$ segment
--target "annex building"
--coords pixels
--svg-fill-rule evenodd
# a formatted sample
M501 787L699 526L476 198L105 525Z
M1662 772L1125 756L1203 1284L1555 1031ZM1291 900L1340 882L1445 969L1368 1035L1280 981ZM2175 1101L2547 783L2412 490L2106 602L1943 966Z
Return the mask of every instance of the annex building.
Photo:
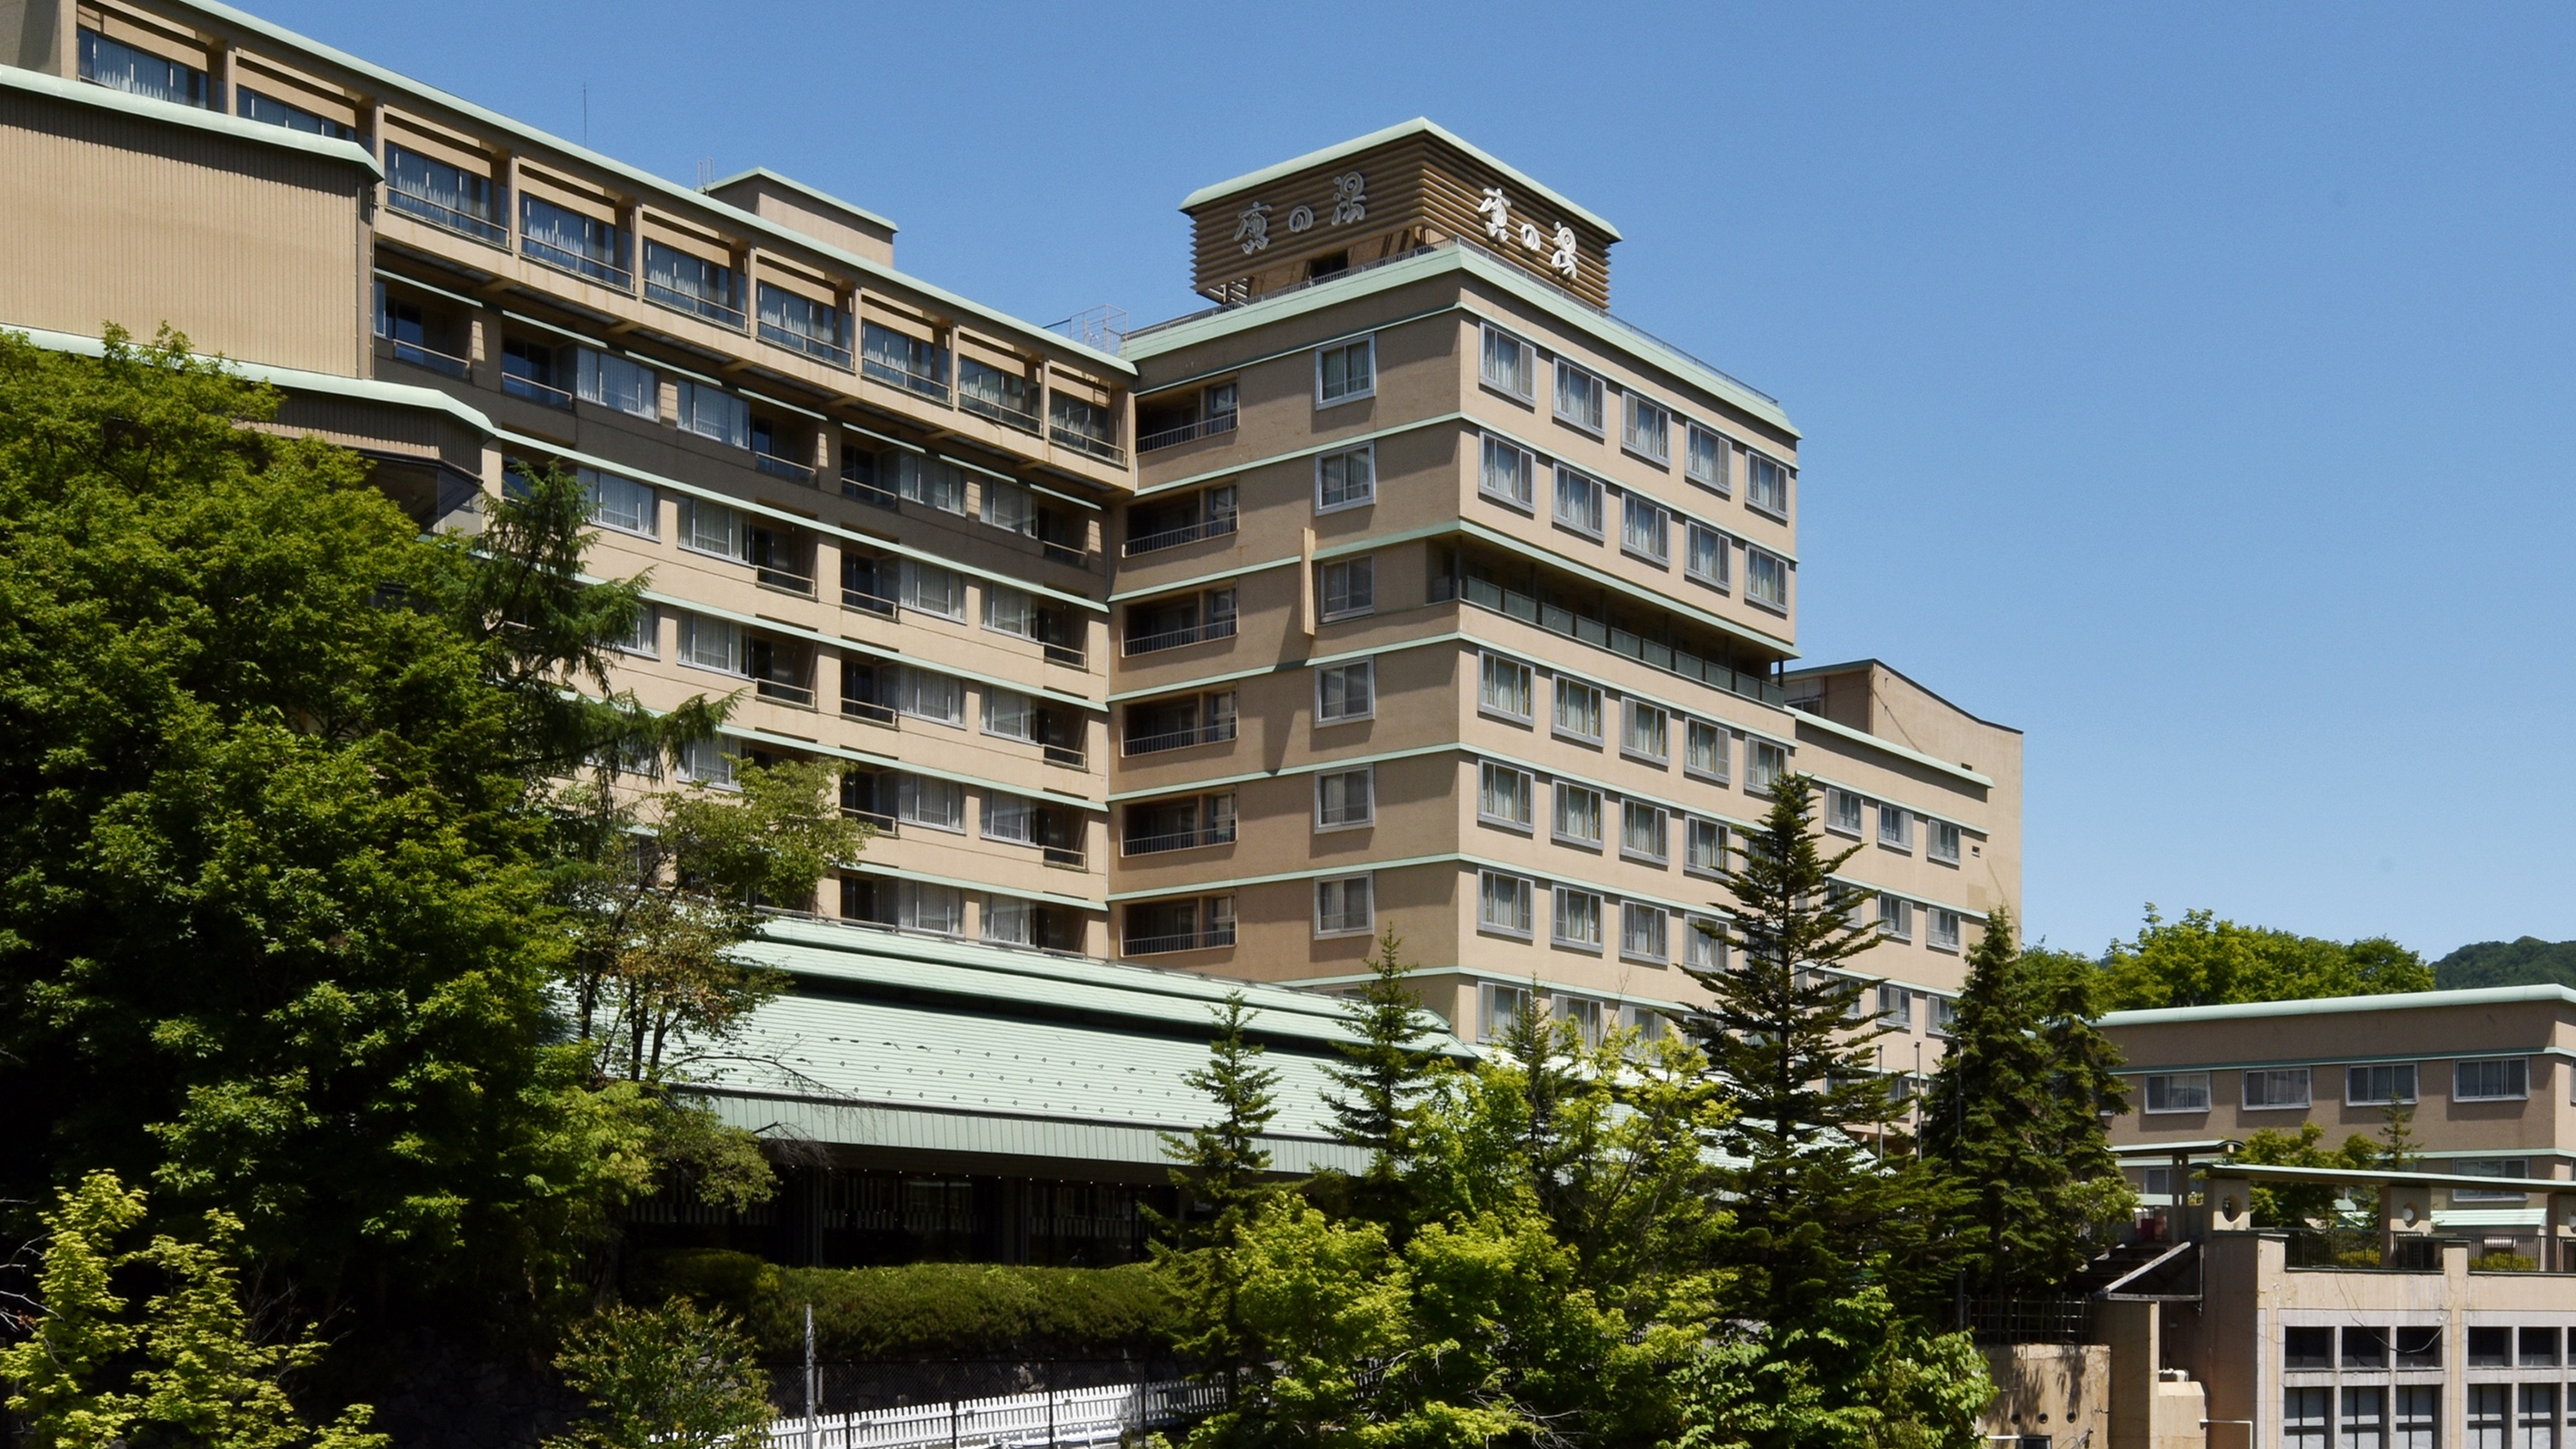
M577 469L596 497L595 573L652 576L652 613L621 650L620 680L650 704L738 693L726 733L671 764L675 782L725 787L746 761L824 757L844 767L844 807L880 833L758 948L799 984L761 1020L747 1060L709 1076L737 1121L769 1132L801 1183L763 1222L727 1224L803 1260L852 1261L925 1252L1096 1262L1131 1250L1139 1197L1163 1179L1158 1134L1198 1120L1179 1075L1203 1052L1207 1006L1244 982L1288 1084L1275 1134L1283 1170L1326 1161L1319 1074L1337 1032L1328 1001L1391 926L1460 1051L1532 1006L1601 1030L1690 1010L1718 862L1783 771L1813 774L1886 938L1867 958L1890 1073L1929 1069L1986 913L2019 905L2021 740L1875 659L1817 668L1799 656L1801 437L1784 404L1612 311L1613 223L1429 121L1411 121L1198 189L1181 201L1203 310L1113 336L1030 324L898 269L894 221L766 170L682 186L224 6L169 0L0 0L0 325L55 348L96 351L105 322L148 336L165 322L285 392L280 424L357 448L424 529L467 529L516 465Z

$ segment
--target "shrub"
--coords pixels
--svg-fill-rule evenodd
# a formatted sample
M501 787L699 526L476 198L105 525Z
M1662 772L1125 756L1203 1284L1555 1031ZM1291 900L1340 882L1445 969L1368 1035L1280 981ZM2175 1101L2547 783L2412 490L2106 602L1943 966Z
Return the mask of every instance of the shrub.
M794 1358L803 1352L803 1308L813 1305L818 1351L827 1358L869 1360L932 1358L1078 1358L1168 1351L1176 1321L1175 1305L1148 1264L1096 1269L941 1263L850 1269L782 1267L736 1251L690 1250L655 1255L639 1266L634 1287L648 1301L677 1297L735 1312L769 1358Z

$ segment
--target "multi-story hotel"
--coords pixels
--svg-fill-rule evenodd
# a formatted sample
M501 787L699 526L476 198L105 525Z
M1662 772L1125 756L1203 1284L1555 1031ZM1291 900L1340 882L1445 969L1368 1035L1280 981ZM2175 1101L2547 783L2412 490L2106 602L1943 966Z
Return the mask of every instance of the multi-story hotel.
M1888 939L1860 962L1904 1037L1881 1044L1889 1072L1928 1067L1985 912L2019 902L2020 742L1879 663L1797 666L1799 435L1778 401L1610 313L1610 223L1432 124L1416 121L1200 190L1185 200L1204 312L1089 341L1012 318L896 270L892 221L767 171L680 186L223 6L172 0L0 0L0 325L58 348L95 351L104 322L147 336L165 322L286 393L279 424L357 447L424 528L468 527L516 466L577 469L597 499L597 575L649 573L653 614L621 650L620 678L650 704L738 694L725 734L672 765L680 779L724 785L745 760L820 756L845 767L844 805L881 829L766 951L801 983L763 1025L788 1073L724 1083L746 1125L814 1135L851 1163L940 1161L978 1181L1160 1176L1150 1131L1113 1146L1083 1135L1111 1116L1181 1126L1170 1084L1127 1113L1115 1046L1031 1023L1117 1022L1156 1038L1194 1036L1205 986L1118 961L1249 981L1305 1076L1333 1033L1297 989L1349 984L1380 931L1399 932L1424 1000L1471 1040L1537 997L1592 1030L1690 1006L1719 864L1782 771L1814 774ZM984 1025L933 1034L896 1002L949 1002ZM1315 1083L1299 1079L1281 1132L1314 1151ZM1058 1077L1027 1066L1048 1040L1069 1054ZM902 1071L876 1071L873 1043L902 1046Z

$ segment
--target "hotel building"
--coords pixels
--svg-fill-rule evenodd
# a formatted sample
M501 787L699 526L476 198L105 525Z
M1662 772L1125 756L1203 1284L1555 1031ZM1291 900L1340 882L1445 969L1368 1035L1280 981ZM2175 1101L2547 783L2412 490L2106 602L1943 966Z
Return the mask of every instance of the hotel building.
M1200 190L1184 200L1203 311L1118 336L1031 325L897 270L893 221L765 170L682 186L221 5L171 0L0 0L0 328L93 353L104 321L148 337L164 322L284 392L278 426L350 445L425 529L469 528L518 466L576 469L597 500L596 575L650 574L651 614L618 654L618 681L652 705L736 694L724 735L670 765L680 780L725 785L744 761L822 757L845 767L844 806L880 831L763 950L799 983L761 1028L797 1070L715 1083L743 1124L815 1137L852 1173L927 1162L973 1188L985 1251L1029 1253L1029 1183L1162 1180L1151 1128L1189 1125L1173 1092L1122 1095L1114 1045L1057 1029L1079 1019L1157 1043L1201 1037L1202 975L1257 983L1280 1053L1310 1077L1335 1029L1291 992L1351 984L1379 931L1398 931L1425 1001L1471 1041L1537 996L1590 1031L1689 1007L1722 855L1782 771L1811 773L1889 939L1856 963L1904 1037L1881 1044L1889 1072L1929 1068L1985 913L2019 901L2020 741L1879 663L1798 664L1800 436L1780 402L1610 312L1611 223L1436 126L1418 120ZM829 1168L810 1171L796 1253L863 1216ZM836 1074L830 1045L900 1040L938 1066ZM1308 1082L1281 1126L1284 1169L1325 1159ZM888 1004L949 1001L946 1031ZM1046 1041L1068 1053L1056 1078L1027 1066Z

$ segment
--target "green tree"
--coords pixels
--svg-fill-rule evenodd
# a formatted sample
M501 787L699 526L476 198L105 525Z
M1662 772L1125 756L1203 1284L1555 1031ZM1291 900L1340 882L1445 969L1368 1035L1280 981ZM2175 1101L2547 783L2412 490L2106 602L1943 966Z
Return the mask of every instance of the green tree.
M2249 1164L2360 1170L2381 1167L2380 1146L2364 1134L2350 1134L2334 1149L2323 1147L2324 1129L2319 1123L2305 1122L2294 1132L2271 1128L2259 1129L2246 1138L2232 1159ZM2338 1223L2338 1188L2322 1183L2286 1183L2252 1186L2249 1207L2256 1226L2290 1228L2330 1227Z
M2462 945L2432 964L2437 989L2449 990L2532 984L2576 985L2576 941L2549 942L2526 934L2510 942L2490 941Z
M1400 938L1389 925L1369 961L1370 981L1343 1004L1343 1018L1352 1040L1335 1043L1344 1061L1324 1068L1336 1089L1325 1096L1335 1140L1369 1153L1367 1168L1346 1184L1320 1184L1328 1192L1338 1186L1352 1213L1384 1225L1401 1240L1410 1217L1401 1187L1411 1160L1414 1110L1432 1075L1434 1059L1425 1043L1434 1029L1406 983Z
M1806 1324L1736 1324L1698 1355L1679 1376L1688 1428L1675 1442L1678 1449L1980 1449L1984 1442L1978 1421L1993 1393L1985 1360L1966 1333L1928 1335L1895 1308L1884 1291L1872 1286L1836 1301Z
M1213 1100L1218 1118L1183 1135L1163 1134L1164 1150L1176 1163L1172 1176L1181 1198L1177 1217L1156 1220L1155 1255L1183 1306L1187 1328L1179 1347L1224 1374L1231 1398L1257 1341L1245 1320L1241 1301L1248 1269L1240 1247L1245 1230L1264 1205L1284 1190L1270 1175L1271 1155L1259 1138L1275 1114L1279 1072L1260 1063L1264 1048L1245 1034L1252 1015L1241 991L1229 991L1216 1013L1209 1063L1186 1074L1183 1082Z
M2382 936L2342 943L2217 919L2209 910L2190 910L2180 921L2166 922L2151 904L2136 939L2113 943L2102 959L2096 1003L2103 1010L2193 1006L2433 990L2434 973L2416 953Z
M653 1308L613 1307L573 1327L555 1363L567 1382L585 1397L590 1410L569 1433L545 1440L545 1449L712 1449L762 1442L776 1414L769 1401L767 1376L756 1363L756 1345L729 1316L699 1310L683 1298Z

